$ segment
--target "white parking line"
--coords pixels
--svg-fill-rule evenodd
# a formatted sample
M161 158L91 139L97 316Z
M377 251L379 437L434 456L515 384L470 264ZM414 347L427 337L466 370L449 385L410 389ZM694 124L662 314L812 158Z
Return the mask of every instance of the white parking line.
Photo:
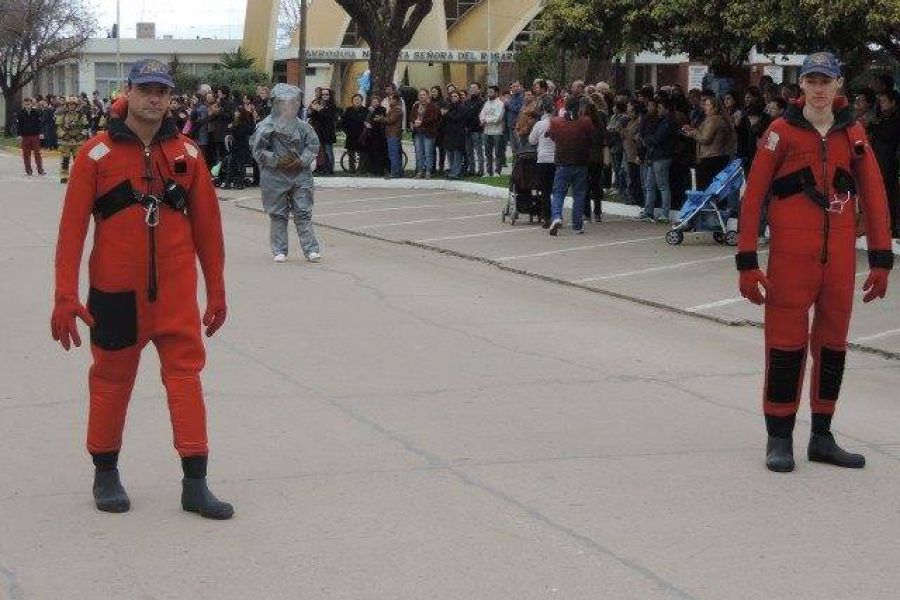
M734 297L736 298L731 298L714 302L703 304L687 308L686 311L691 312L699 312L715 308L726 306L744 301L744 297Z
M608 280L620 278L675 269L701 264L726 260L735 260L733 255L716 257L661 266L627 272L598 276L594 276L572 281L578 284L604 280Z
M735 297L690 307L685 309L688 312L699 312L715 308L726 306L744 301L744 297ZM868 275L868 272L863 272L856 275L857 279ZM861 292L857 292L858 295Z
M535 228L520 228L516 229L509 229L489 232L450 236L417 240L415 241L419 243L465 239L479 237L513 233L534 232Z
M459 195L459 191L446 191L444 192L422 194L413 194L389 196L384 197L362 198L347 200L341 200L326 202L319 202L318 206L328 206L342 204L363 203L390 200L417 198L429 197L454 194Z
M858 343L870 341L900 334L900 329L892 329L877 334L861 337L851 341L854 343Z
M655 236L653 237L641 238L596 244L562 249L524 255L510 256L500 257L493 260L499 261L508 261L549 256L564 253L599 248L651 241L655 240L659 241L663 239L661 236Z
M499 213L495 211L495 212L455 217L435 218L380 224L364 225L356 228L357 230L388 227L419 224L472 219L478 218L491 217L497 218Z
M448 204L432 205L405 206L389 207L363 210L321 214L317 215L318 218L327 217L361 214L365 214L394 211L399 210L410 210L432 208L443 208L468 206L486 204L496 204L496 200L484 200L484 201L461 203L449 205Z

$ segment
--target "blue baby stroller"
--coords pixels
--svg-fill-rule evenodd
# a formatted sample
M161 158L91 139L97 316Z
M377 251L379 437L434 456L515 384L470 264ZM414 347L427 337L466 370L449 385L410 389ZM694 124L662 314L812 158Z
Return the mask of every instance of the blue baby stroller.
M705 191L687 191L686 200L680 212L677 223L666 234L666 242L671 245L680 245L684 240L684 231L711 232L713 239L718 243L736 247L738 240L738 232L728 227L728 219L722 217L728 211L724 205L731 195L739 193L744 183L744 176L741 159L734 159L716 176Z

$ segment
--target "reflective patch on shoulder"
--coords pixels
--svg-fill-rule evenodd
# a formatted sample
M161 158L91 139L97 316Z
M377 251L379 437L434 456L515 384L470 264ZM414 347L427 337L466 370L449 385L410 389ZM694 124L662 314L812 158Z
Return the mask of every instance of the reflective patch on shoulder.
M104 143L100 142L89 151L88 154L89 157L96 162L102 158L110 152L110 148Z
M780 141L780 135L774 131L770 131L765 145L765 148L770 151L775 151Z
M196 146L189 142L185 141L184 144L187 153L193 158L197 158L199 151Z

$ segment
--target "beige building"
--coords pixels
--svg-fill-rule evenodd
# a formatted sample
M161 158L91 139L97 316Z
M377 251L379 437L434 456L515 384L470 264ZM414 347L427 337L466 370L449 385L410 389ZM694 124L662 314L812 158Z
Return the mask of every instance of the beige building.
M408 45L410 62L399 63L395 80L420 86L449 81L490 80L489 65L511 60L511 55L503 54L515 49L516 43L527 39L533 21L540 12L541 0L436 0L431 12L425 19ZM306 86L329 85L345 94L355 92L357 77L367 69L365 60L353 60L353 56L319 61L315 56L328 56L328 50L362 48L363 44L356 33L356 26L335 0L310 0L307 46L312 49L305 81ZM299 44L295 37L291 49L274 50L275 19L277 15L278 0L249 0L245 25L245 48L263 64L272 65L275 73L285 79L296 80L296 64L292 65ZM438 53L438 59L429 59L428 52Z
M539 30L543 0L435 0L433 8L408 45L395 73L395 81L418 87L450 82L462 83L470 81L506 83L513 73L510 63L516 50L529 42ZM307 46L308 65L304 80L307 90L320 85L332 87L342 101L357 91L357 79L367 68L364 44L356 32L356 26L335 0L310 0ZM263 64L272 69L277 81L298 81L297 38L289 49L274 50L274 41L278 0L248 0L244 39L245 48ZM704 65L691 62L685 54L669 56L653 52L642 52L635 57L637 85L647 84L658 85L680 83L687 88L698 87L705 72ZM776 81L793 81L804 56L768 57L754 52L748 58L749 67L739 84L744 85L756 81L764 73L773 76ZM624 80L624 65L619 60L618 78Z

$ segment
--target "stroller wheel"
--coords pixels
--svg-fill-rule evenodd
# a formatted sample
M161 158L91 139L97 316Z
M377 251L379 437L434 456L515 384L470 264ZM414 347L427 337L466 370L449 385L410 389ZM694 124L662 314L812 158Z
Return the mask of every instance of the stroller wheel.
M725 237L725 243L730 246L737 246L738 242L738 231L729 231Z
M684 235L682 231L678 230L671 230L666 233L665 240L670 245L680 245L684 239Z
M713 239L716 243L720 244L724 244L726 240L725 237L726 237L724 233L723 232L715 231L717 232L713 232Z

